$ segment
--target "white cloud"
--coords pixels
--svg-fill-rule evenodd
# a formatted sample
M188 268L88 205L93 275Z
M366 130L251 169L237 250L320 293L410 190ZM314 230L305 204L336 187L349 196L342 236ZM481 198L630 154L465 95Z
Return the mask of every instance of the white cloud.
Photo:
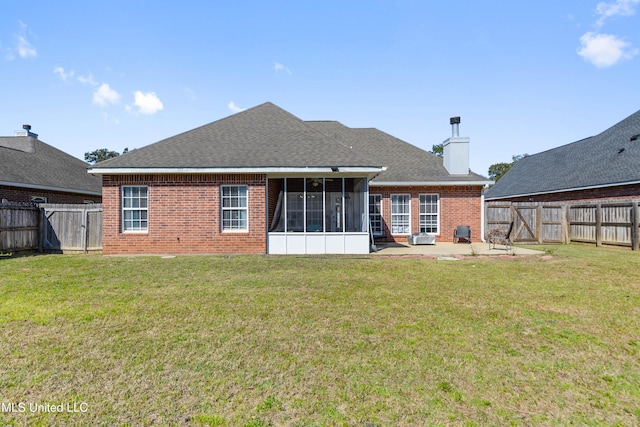
M614 65L623 59L630 59L640 53L640 49L632 48L630 44L619 38L613 35L607 34L600 34L589 32L580 37L581 47L577 52L583 58L597 67L604 68Z
M105 106L107 104L116 104L120 101L120 96L115 90L111 89L109 85L104 83L94 92L93 99L93 103L101 106Z
M163 105L159 98L154 92L150 92L144 93L140 91L136 91L134 94L134 106L138 107L138 113L143 114L151 115L163 109ZM131 111L131 108L127 106L127 110Z
M274 65L274 70L277 72L285 72L290 75L292 74L289 68L281 63L275 62Z
M37 52L35 48L31 46L31 45L24 36L18 36L18 41L16 49L18 54L21 58L25 59L37 56Z
M92 74L91 73L86 76L78 76L77 80L81 83L84 84L88 84L92 86L97 86L98 84L94 79Z
M236 105L232 100L231 102L229 102L227 106L232 112L236 113L246 110L243 108L241 108Z
M68 72L65 71L63 67L55 67L53 71L54 74L58 75L61 80L66 83L68 82L68 79L73 77L74 75L74 71L72 70Z
M616 0L612 2L601 2L597 4L595 12L600 18L593 24L596 31L585 33L580 39L581 46L576 52L587 61L600 68L605 68L616 64L623 59L630 59L639 54L639 49L633 47L632 45L616 35L600 33L600 29L602 28L609 18L617 16L629 16L635 14L636 5L640 4L640 0Z
M603 26L608 18L615 16L629 16L635 14L635 5L639 4L640 0L617 0L612 3L601 2L596 7L596 13L601 16L596 23L596 27L599 28Z
M14 48L7 49L7 52L5 58L11 61L15 59L16 54L21 58L25 59L37 57L37 51L35 47L33 47L27 38L31 34L29 30L27 25L20 20L18 20L20 27L19 33L15 35L16 40L16 44Z

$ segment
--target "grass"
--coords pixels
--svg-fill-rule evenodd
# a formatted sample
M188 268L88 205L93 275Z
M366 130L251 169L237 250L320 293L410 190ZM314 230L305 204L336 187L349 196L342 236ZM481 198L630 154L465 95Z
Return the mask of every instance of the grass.
M551 257L470 257L458 262L414 259L248 256L222 257L161 257L43 256L0 258L0 425L133 425L234 426L541 425L638 425L640 414L640 254L626 250L571 245L542 247ZM31 411L29 405L63 405L64 412Z

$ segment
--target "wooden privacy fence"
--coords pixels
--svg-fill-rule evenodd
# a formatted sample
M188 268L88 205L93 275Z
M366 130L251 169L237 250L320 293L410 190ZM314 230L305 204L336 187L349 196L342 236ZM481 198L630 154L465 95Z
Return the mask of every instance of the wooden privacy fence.
M39 242L39 225L40 211L35 205L27 204L12 203L3 201L0 205L0 252L24 251L37 249Z
M605 245L627 246L637 251L640 245L639 234L639 224L640 214L637 201L616 203L584 203L580 204L531 202L489 202L485 203L485 229L487 233L496 228L506 229L510 223L514 223L511 239L514 243L557 243L580 242L594 243L598 246Z
M31 205L2 203L0 207L0 251L7 252L37 250L41 252L61 253L98 251L102 249L102 204L49 204Z

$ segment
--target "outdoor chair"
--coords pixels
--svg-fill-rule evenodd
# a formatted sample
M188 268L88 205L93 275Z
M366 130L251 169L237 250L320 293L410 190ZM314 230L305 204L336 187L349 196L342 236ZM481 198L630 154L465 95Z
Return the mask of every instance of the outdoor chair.
M498 228L491 230L488 234L488 241L490 244L490 249L495 249L497 244L505 245L505 250L511 250L511 245L510 236L512 232L513 228L514 222L511 222L505 233L504 229Z
M457 226L456 230L454 232L453 238L453 242L456 243L456 239L459 244L460 240L464 240L468 243L470 244L471 242L470 237L471 235L470 226Z

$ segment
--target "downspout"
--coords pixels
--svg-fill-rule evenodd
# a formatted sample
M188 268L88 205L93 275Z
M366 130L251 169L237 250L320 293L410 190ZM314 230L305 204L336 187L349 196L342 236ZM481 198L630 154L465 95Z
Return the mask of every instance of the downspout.
M481 241L486 243L485 236L485 200L484 191L482 191L481 194Z
M270 250L269 245L269 179L265 174L265 192L266 196L265 199L265 222L266 226L265 233L265 239L266 243L265 248L267 256Z

